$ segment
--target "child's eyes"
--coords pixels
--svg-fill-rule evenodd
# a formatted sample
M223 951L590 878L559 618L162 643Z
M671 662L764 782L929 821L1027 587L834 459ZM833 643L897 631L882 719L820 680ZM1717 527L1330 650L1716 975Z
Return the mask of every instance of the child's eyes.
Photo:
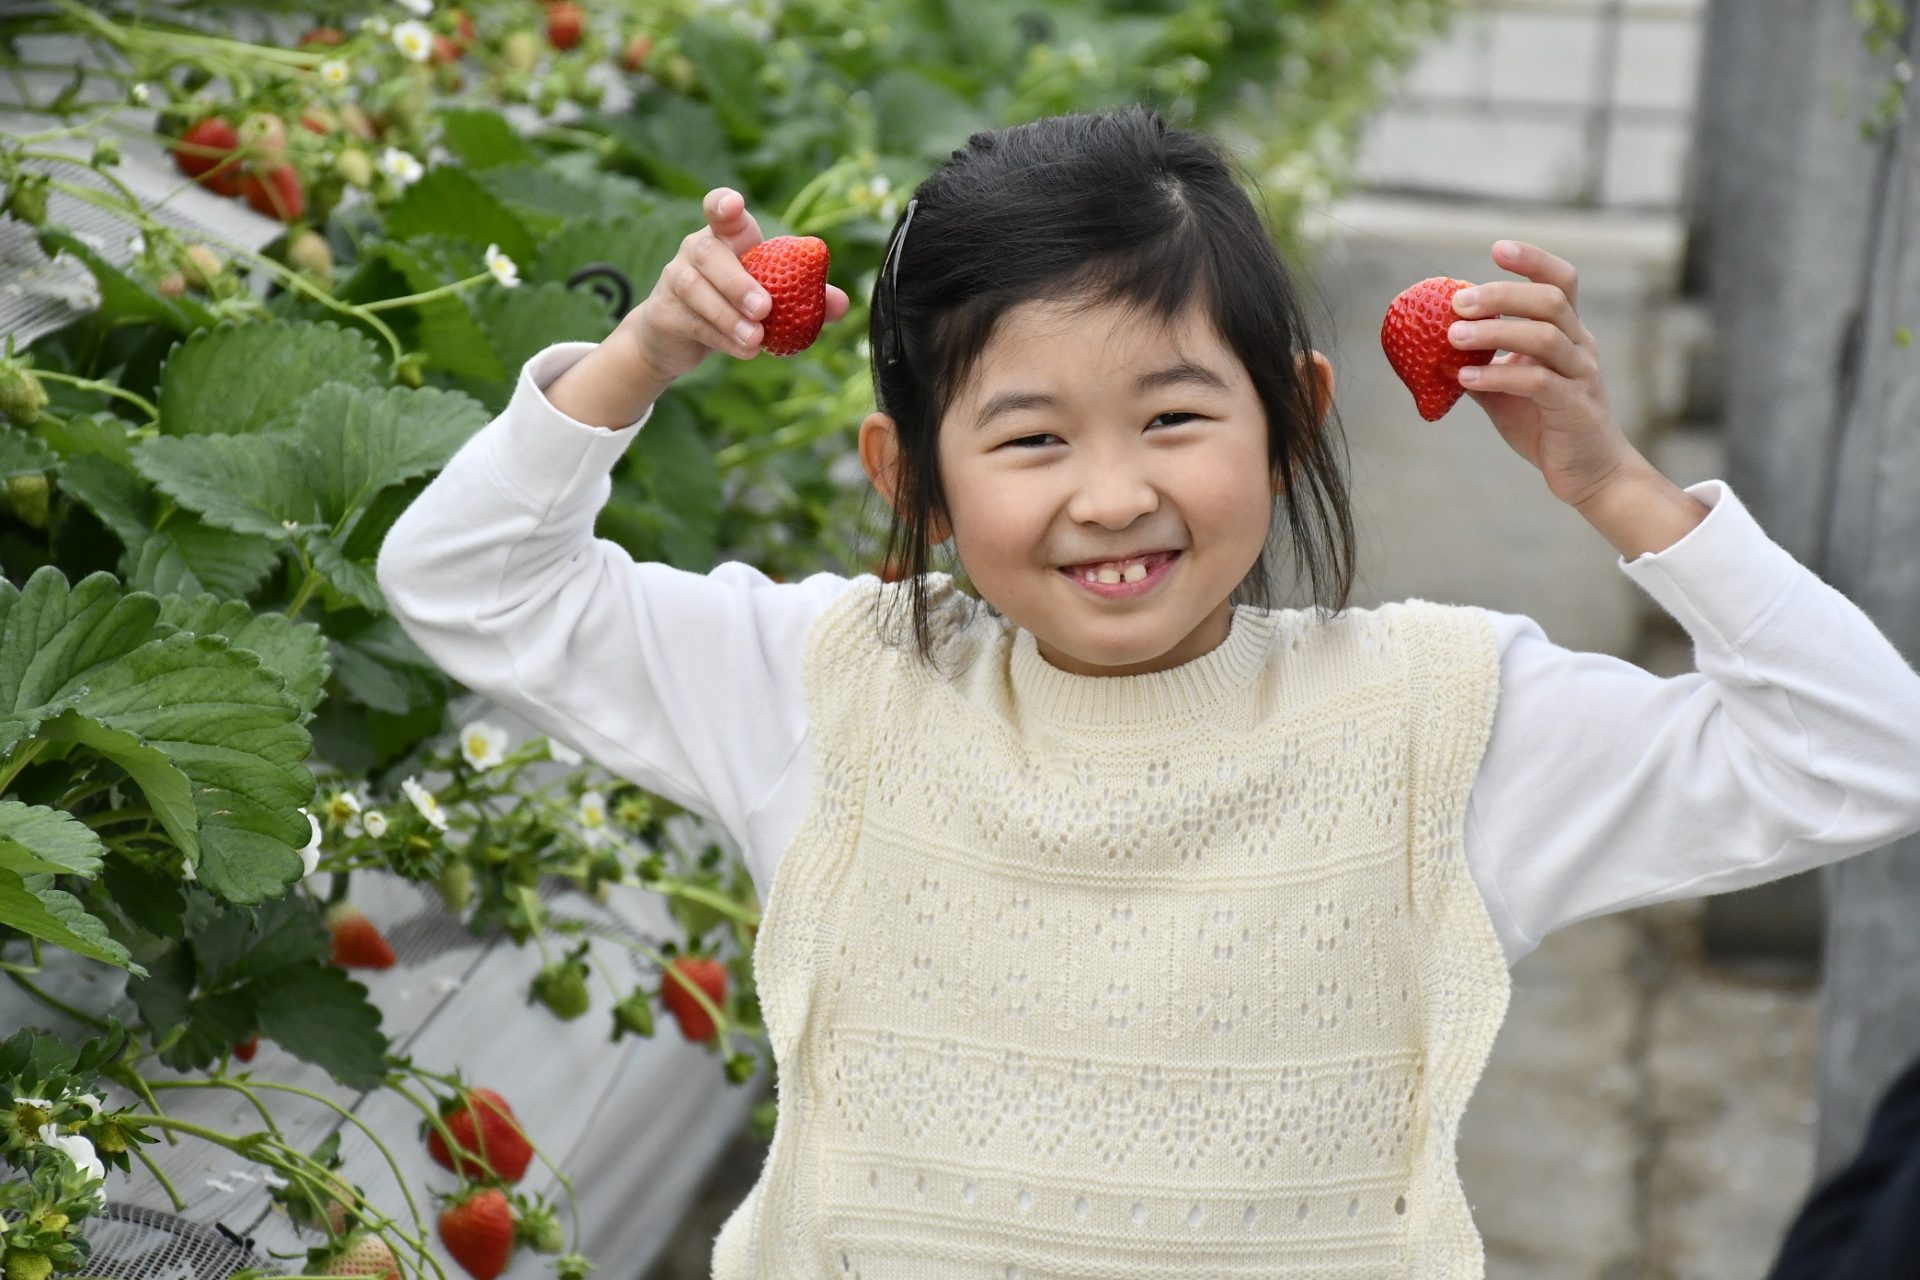
M1039 441L1059 438L1049 433L1042 434L1019 438L1007 441L1007 445L1020 446L1024 445L1029 441ZM1189 413L1169 412L1157 416L1153 421L1159 421L1163 419L1196 419L1199 415Z

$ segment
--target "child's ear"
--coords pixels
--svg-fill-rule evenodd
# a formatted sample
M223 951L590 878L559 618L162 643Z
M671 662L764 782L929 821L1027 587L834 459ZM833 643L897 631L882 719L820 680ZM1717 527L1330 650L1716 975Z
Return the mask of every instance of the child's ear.
M1323 422L1331 405L1334 386L1334 373L1328 359L1317 349L1309 353L1314 366L1314 405L1316 426ZM1304 376L1306 356L1296 353L1296 367Z
M1305 355L1295 354L1296 368L1301 377L1307 376L1306 364L1309 355L1312 362L1312 383L1315 426L1322 425L1331 406L1334 384L1334 372L1328 359L1319 350L1313 350ZM1292 465L1286 483L1275 481L1275 493L1284 493L1286 486L1297 473L1298 463L1297 458Z
M875 411L864 420L859 431L859 453L865 470L885 501L898 513L898 472L900 454L896 424L890 415ZM942 543L951 535L946 523L937 512L933 515L928 541L932 543Z

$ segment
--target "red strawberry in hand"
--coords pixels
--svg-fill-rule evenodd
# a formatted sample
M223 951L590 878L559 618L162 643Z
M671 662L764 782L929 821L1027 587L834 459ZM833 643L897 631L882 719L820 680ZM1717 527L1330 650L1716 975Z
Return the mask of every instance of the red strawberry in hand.
M510 1205L499 1188L484 1188L451 1201L439 1216L438 1225L441 1238L449 1253L476 1280L494 1280L505 1270L515 1242L514 1222Z
M427 1144L430 1157L438 1164L467 1178L494 1176L515 1184L525 1175L534 1151L519 1129L517 1119L503 1097L485 1087L470 1089L463 1098L442 1106L442 1120L461 1152L456 1169L453 1155L437 1129L428 1128Z
M763 349L774 355L792 355L810 346L818 336L825 317L827 271L830 257L826 243L813 236L778 236L752 247L741 258L742 267L767 290L772 305L763 322Z
M1389 306L1381 327L1381 342L1390 365L1414 395L1420 416L1431 423L1444 415L1466 391L1458 379L1459 370L1469 364L1489 364L1496 355L1492 349L1464 350L1454 347L1448 336L1449 327L1458 317L1452 305L1453 295L1473 282L1438 275L1421 281L1400 293Z
M352 903L343 901L328 908L325 918L331 935L333 963L344 968L387 969L396 962L396 955L377 927Z
M664 1005L675 1017L686 1039L703 1044L715 1035L715 1025L711 1016L681 979L697 985L718 1008L724 1008L727 974L724 964L715 958L687 956L676 956L662 980L661 998Z

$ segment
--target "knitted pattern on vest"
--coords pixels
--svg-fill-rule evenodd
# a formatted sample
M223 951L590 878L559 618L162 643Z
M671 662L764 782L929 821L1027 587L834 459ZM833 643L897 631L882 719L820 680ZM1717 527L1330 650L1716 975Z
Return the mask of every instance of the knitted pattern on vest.
M1223 644L1170 671L1119 677L1080 677L1047 664L1032 637L933 574L926 579L946 678L879 640L872 609L896 585L863 579L825 611L808 634L804 668L817 771L814 801L777 869L757 939L754 973L778 1073L776 1129L762 1176L716 1238L715 1278L921 1280L1264 1278L1478 1280L1485 1260L1455 1167L1458 1125L1508 1005L1507 966L1462 852L1464 813L1499 696L1497 641L1482 610L1411 599L1341 616L1237 607Z

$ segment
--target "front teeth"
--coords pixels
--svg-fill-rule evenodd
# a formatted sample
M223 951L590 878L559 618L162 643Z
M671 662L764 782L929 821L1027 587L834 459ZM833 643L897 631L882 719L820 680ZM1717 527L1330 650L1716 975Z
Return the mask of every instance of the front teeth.
M1103 568L1097 571L1089 569L1085 575L1085 581L1113 585L1124 581L1132 583L1143 580L1148 574L1147 567L1142 563L1136 562L1128 566L1124 573L1110 567Z

